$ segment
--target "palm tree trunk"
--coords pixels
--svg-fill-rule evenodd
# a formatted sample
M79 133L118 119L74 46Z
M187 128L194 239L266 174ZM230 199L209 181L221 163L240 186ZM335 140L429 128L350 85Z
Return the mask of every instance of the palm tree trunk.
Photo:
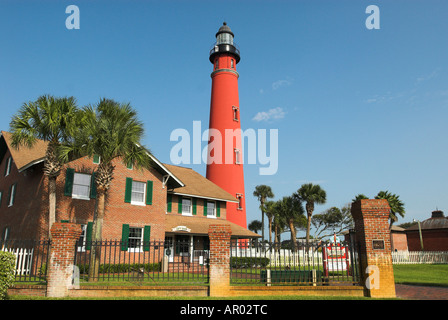
M49 218L48 228L49 238L51 238L51 233L50 231L53 224L56 220L56 176L49 176L49 183L48 187L49 191L49 213L48 220Z
M272 244L272 219L269 219L269 244Z
M97 281L98 279L99 270L101 254L101 250L102 230L105 208L105 192L98 191L97 196L97 216L94 220L92 234L93 245L92 245L90 254L89 277L89 281Z
M297 249L296 230L294 224L294 219L290 219L289 222L289 224L291 236L292 249L294 253L295 251L296 253Z

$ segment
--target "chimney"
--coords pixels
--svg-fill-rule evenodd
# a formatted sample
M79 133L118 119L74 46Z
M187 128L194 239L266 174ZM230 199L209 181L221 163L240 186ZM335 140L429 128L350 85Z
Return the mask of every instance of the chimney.
M444 218L444 214L443 211L439 210L434 211L432 213L432 217L430 218Z

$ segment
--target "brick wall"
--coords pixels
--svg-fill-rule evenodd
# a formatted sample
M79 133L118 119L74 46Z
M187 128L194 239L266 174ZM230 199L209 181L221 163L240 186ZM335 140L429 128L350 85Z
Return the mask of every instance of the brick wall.
M81 229L79 225L66 223L55 222L51 229L52 242L47 274L47 297L63 297L68 295L68 291L71 284L71 280L73 272L73 264L75 252L75 244L81 233Z
M2 194L0 206L0 235L3 236L6 228L8 228L9 234L9 239L33 239L48 238L48 205L47 183L42 173L43 167L43 163L38 164L20 174L13 160L12 164L10 174L5 177L5 171L7 160L11 155L8 149L0 165L0 191ZM12 184L16 184L16 189L13 206L9 206L9 191Z
M355 223L356 239L360 247L361 276L365 289L365 295L372 297L395 297L395 288L391 252L391 248L389 224L389 213L390 209L387 200L382 199L378 200L374 199L364 199L353 202L351 212Z
M151 235L150 240L164 240L166 204L166 187L162 188L162 175L154 169L147 170L129 169L119 161L115 161L114 177L106 199L106 209L103 227L103 239L122 239L122 224L128 224L132 227L138 227L151 226ZM3 191L2 201L0 207L0 233L3 234L5 226L9 228L9 239L37 239L48 238L48 195L47 180L42 171L42 164L36 165L20 174L14 165L10 175L4 177L5 161L0 165L0 191ZM56 212L56 222L67 221L79 224L86 224L93 221L95 206L95 199L83 200L64 195L64 190L67 168L73 168L75 172L91 174L97 167L91 158L84 157L71 162L63 168L60 175L57 179ZM151 205L135 205L125 202L125 186L127 177L140 182L153 181L153 199ZM9 187L12 183L17 183L17 190L13 207L8 207L7 195ZM8 150L4 159L9 157Z
M210 225L209 228L210 250L209 264L210 286L210 296L227 296L230 289L230 245L231 229L229 225Z
M448 229L435 229L431 230L422 230L423 246L425 251L448 251ZM420 237L418 229L414 231L407 231L407 236L409 251L421 251Z

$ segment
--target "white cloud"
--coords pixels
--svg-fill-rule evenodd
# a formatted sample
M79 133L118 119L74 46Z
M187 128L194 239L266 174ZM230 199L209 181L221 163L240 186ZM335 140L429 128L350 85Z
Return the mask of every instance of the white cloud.
M269 110L266 112L267 111L258 112L254 117L252 120L259 122L262 121L267 121L280 119L284 118L284 117L286 113L281 107L277 107Z
M291 79L287 79L289 80L278 80L272 83L272 88L273 90L277 90L279 88L283 86L286 86L291 85L292 82Z

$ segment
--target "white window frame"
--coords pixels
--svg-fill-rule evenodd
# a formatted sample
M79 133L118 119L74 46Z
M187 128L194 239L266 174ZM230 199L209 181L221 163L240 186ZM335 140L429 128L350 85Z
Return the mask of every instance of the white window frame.
M233 114L233 120L238 122L239 120L239 108L235 106L232 106Z
M73 178L73 182L72 197L73 199L90 200L91 184L92 175L85 173L75 172ZM88 193L87 195L77 194L74 193L75 187L74 189L76 175L82 175L89 176L89 184L87 185L88 189ZM75 185L85 186L87 186L82 184L77 184Z
M8 157L6 165L7 166L5 174L5 177L9 175L11 171L12 161L12 157L10 157L12 156Z
M235 164L241 164L241 159L240 161L241 155L241 153L239 149L235 148L234 150L235 156Z
M236 197L238 200L238 205L237 210L243 210L242 202L243 196L243 195L238 193L237 192Z
M15 197L16 189L16 183L15 183L13 184L12 185L10 191L8 202L8 207L14 206L13 205Z
M131 196L131 205L147 206L146 205L146 200L145 202L146 196L146 188L147 190L146 182L138 181L134 180L132 181ZM134 191L134 187L134 183L138 183L143 184L143 199L144 200L140 201L133 200L133 194L134 192L137 193L137 192L142 193L139 191Z
M217 218L217 205L216 201L207 201L207 218ZM213 213L211 214L209 214L209 210L210 208L209 204L213 204Z
M81 234L79 238L80 241L77 243L81 242L81 245L78 245L77 247L78 252L85 252L86 250L86 243L87 229L87 225L85 224L81 224L81 230L82 230Z
M4 232L3 241L6 242L8 240L9 236L9 227L5 227Z
M128 245L128 252L143 252L143 246L144 228L142 227L134 227L130 226L129 228ZM140 238L135 237L131 237L131 230L133 229L139 229L141 233L141 234ZM135 247L131 247L130 245L131 243L130 239L140 240L140 245Z
M182 197L182 215L192 216L192 198L184 197ZM189 207L189 211L187 211L185 210L186 206L184 205L184 201L188 201L190 202Z

